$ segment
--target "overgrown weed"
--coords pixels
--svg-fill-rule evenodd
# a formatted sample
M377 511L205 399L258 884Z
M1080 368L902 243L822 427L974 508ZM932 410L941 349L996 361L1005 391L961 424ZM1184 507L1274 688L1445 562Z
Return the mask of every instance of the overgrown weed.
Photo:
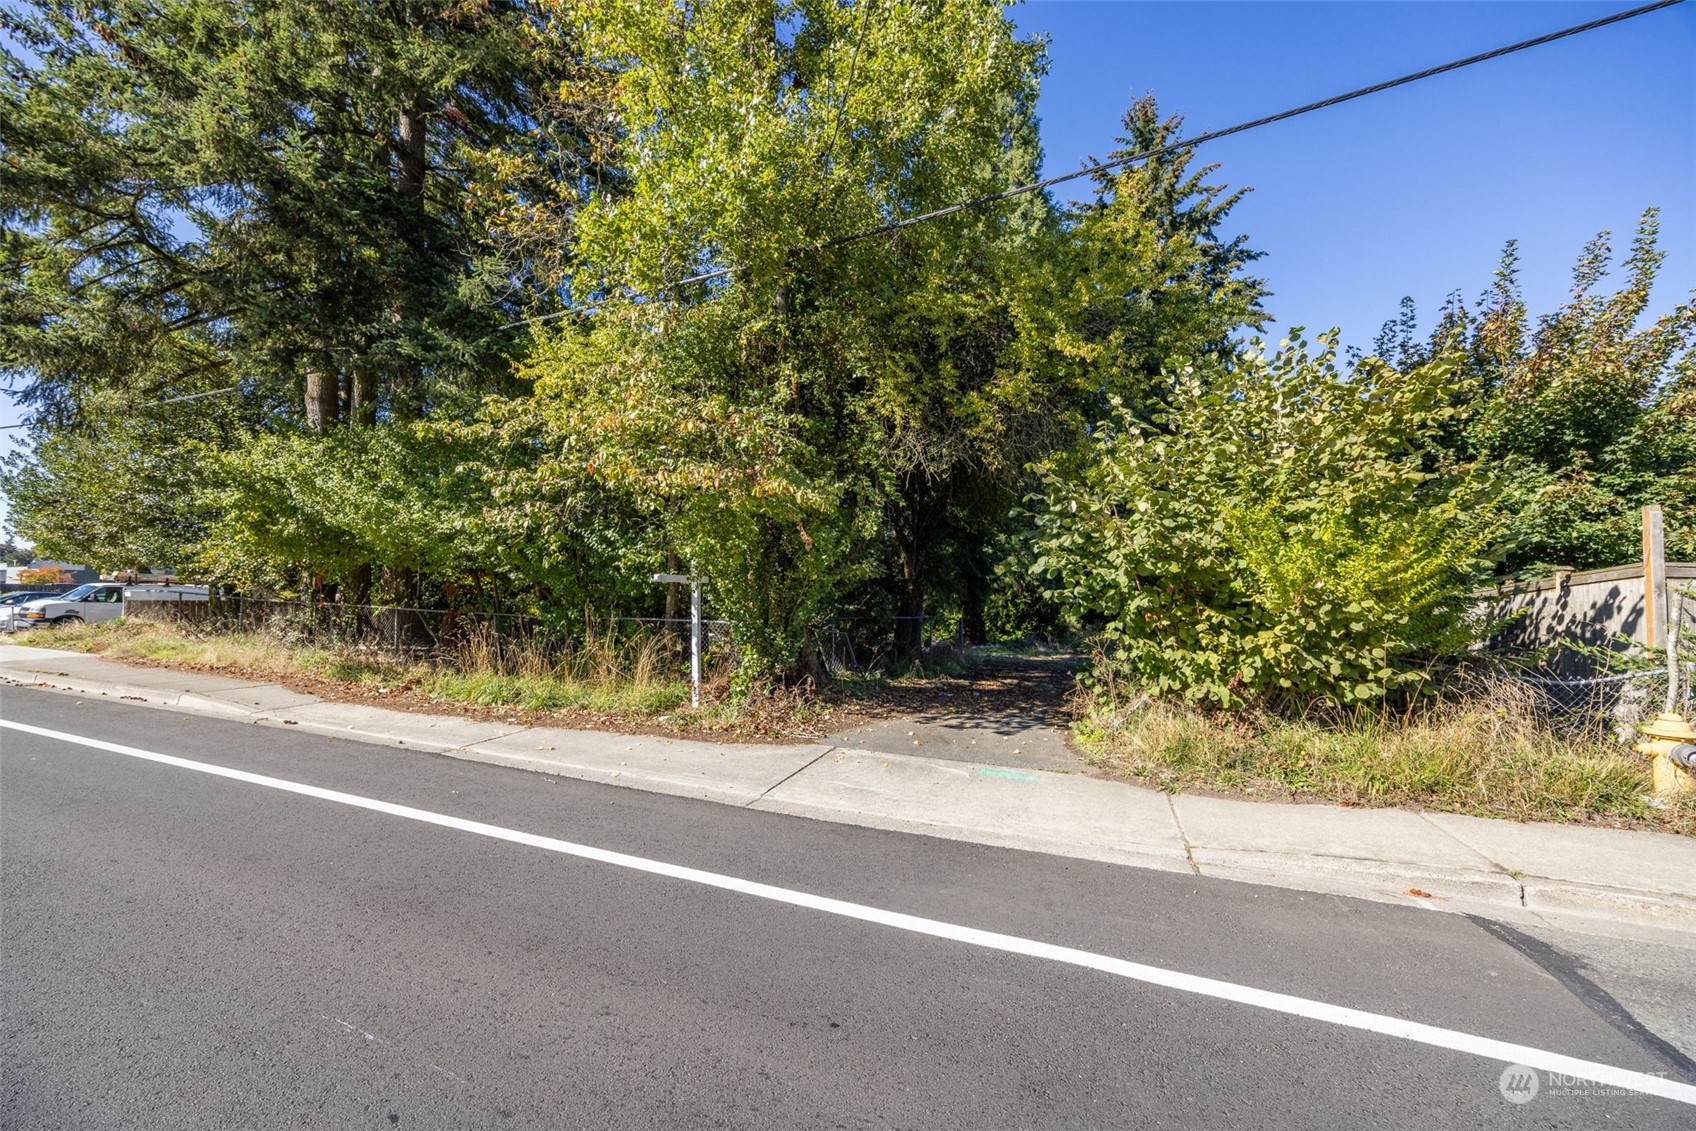
M1109 687L1081 706L1078 735L1094 763L1118 775L1147 779L1168 790L1219 788L1315 798L1366 806L1409 805L1489 817L1566 822L1631 822L1696 836L1696 797L1660 806L1650 800L1649 762L1607 734L1561 727L1523 689L1506 680L1473 679L1451 698L1400 708L1313 709L1299 715L1262 710L1222 712L1136 694L1133 687Z

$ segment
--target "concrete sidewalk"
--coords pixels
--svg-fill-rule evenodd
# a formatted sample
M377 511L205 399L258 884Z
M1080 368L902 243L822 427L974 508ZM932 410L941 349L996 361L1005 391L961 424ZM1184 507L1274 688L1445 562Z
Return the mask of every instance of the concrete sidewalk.
M70 652L0 644L0 681L301 730L785 814L1109 862L1489 916L1497 920L1696 946L1696 840L1668 834L1482 819L1448 814L1175 795L1086 776L823 744L779 746L717 743L475 721L324 701L272 684L118 664Z

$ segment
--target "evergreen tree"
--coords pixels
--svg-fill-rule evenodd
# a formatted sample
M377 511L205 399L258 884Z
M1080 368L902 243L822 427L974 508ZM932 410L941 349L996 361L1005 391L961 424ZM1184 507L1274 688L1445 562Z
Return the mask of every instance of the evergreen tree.
M248 432L415 419L484 389L507 387L509 338L499 328L560 277L557 251L541 255L524 218L568 215L593 185L593 114L574 96L574 72L555 25L523 3L413 0L148 0L70 5L39 0L31 11L0 16L19 50L7 53L0 95L0 260L0 366L37 424L39 459L15 461L12 475L51 479L63 462L51 451L68 429L108 429L95 443L113 455L114 476L161 451L119 453L132 429L102 423L162 400L228 389ZM55 516L24 506L19 527L49 531Z
M1267 316L1261 304L1270 293L1262 280L1246 273L1262 253L1249 248L1246 234L1226 239L1220 231L1247 191L1205 183L1219 166L1191 167L1193 153L1182 149L1097 174L1093 199L1067 213L1067 238L1053 275L1040 281L1043 293L1030 305L1045 322L1045 367L1066 376L1078 391L1095 391L1086 411L1089 422L1110 416L1106 399L1116 395L1133 411L1148 416L1165 401L1169 388L1164 373L1172 359L1229 358L1241 330L1260 328ZM1154 97L1144 95L1127 110L1114 159L1163 148L1179 139L1181 116L1161 117Z

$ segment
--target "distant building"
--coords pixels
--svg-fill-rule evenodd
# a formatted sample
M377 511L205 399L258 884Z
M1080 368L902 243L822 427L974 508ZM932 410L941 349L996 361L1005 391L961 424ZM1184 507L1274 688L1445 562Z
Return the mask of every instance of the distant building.
M33 571L54 570L58 573L54 580L36 579L35 584L78 584L100 580L98 571L90 567L46 559L38 559L25 566L10 566L4 568L4 584L24 584L27 578L35 578Z

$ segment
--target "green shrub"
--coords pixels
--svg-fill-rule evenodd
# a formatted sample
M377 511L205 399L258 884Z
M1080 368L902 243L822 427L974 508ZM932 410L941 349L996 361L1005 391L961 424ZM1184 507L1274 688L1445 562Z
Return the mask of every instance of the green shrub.
M1228 365L1182 369L1168 405L1146 422L1119 407L1115 422L1095 432L1085 451L1048 468L1036 567L1074 614L1105 618L1106 662L1150 691L1228 706L1284 695L1312 696L1341 703L1371 701L1417 684L1430 659L1462 650L1475 635L1466 595L1488 569L1487 555L1502 530L1491 482L1474 468L1457 464L1439 442L1470 396L1443 360L1401 372L1369 360L1345 375L1337 369L1335 334L1321 337L1316 356L1299 340L1269 357L1256 348Z

